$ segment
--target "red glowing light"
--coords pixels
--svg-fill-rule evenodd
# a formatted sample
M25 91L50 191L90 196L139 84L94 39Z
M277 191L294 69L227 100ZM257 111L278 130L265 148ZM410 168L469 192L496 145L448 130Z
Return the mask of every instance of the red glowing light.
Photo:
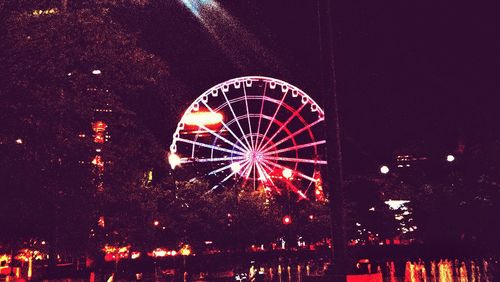
M199 111L201 112L196 112L186 113L182 119L182 123L183 122L187 125L196 125L200 126L201 125L203 126L220 124L222 122L223 118L222 114L220 113Z
M291 216L287 215L283 217L282 222L284 225L288 225L292 223L292 219Z
M96 155L92 161L91 163L98 167L99 171L103 171L104 169L104 162L101 156L100 155Z
M103 229L105 226L105 220L104 216L100 216L98 220L98 226L102 227Z
M92 122L92 127L93 131L97 133L106 131L107 125L107 124L102 121Z
M325 197L324 192L322 186L322 180L321 176L320 171L316 171L314 172L315 186L315 194L316 200L321 202L325 201Z
M191 254L191 250L190 246L186 244L186 245L183 246L179 251L180 255L185 256L189 256Z
M101 144L105 142L104 136L103 133L96 133L94 136L94 143L98 143Z

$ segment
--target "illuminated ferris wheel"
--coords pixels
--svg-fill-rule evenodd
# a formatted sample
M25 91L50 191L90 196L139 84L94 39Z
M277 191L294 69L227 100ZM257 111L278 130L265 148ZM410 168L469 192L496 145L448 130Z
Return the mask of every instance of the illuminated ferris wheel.
M238 184L242 187L248 186L268 192L281 194L285 190L294 192L298 199L323 198L321 179L321 165L325 164L324 112L315 101L300 89L283 81L267 77L249 76L229 80L212 87L197 98L184 113L176 128L170 148L169 161L172 168L184 168L191 167L197 175L203 175L213 184L211 189Z

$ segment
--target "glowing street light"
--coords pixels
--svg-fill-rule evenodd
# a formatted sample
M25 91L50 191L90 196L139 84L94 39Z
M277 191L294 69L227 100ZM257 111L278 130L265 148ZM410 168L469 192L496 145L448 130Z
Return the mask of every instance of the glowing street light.
M446 159L448 162L452 162L456 159L455 158L454 156L450 154L451 155L447 155Z
M179 156L177 154L173 153L171 154L169 154L168 159L170 165L172 169L176 169L174 168L181 164L181 160Z
M159 221L157 220L156 220L153 222L154 226L158 226L159 225Z
M179 251L180 255L185 256L189 256L191 254L191 250L190 246L186 244L186 245L183 246Z
M284 225L288 225L292 223L292 219L290 215L287 215L283 217L282 222Z
M92 74L95 75L100 75L101 74L101 70L97 69L93 69L95 70L92 70Z
M380 167L380 171L382 174L386 174L389 173L389 169L388 166L384 165Z
M389 200L384 202L385 204L389 205L390 209L393 210L397 210L401 208L404 204L411 202L408 200Z

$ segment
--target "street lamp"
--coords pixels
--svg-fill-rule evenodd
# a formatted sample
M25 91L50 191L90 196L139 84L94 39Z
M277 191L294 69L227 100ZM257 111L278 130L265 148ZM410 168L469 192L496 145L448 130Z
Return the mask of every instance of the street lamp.
M380 173L384 174L388 174L389 172L390 171L388 166L384 165L380 167Z
M456 159L455 158L453 155L449 154L450 155L447 155L446 159L448 162L452 162Z
M179 156L177 154L173 153L172 153L168 155L168 161L172 169L176 169L174 168L181 164L181 160Z
M284 225L288 225L292 223L292 219L290 215L286 215L282 218L282 222Z

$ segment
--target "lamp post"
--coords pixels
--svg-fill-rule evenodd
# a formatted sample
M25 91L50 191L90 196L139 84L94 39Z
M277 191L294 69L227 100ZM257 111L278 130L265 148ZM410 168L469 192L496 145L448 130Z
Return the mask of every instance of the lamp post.
M330 280L335 282L339 281L346 282L346 277L347 263L346 252L347 244L345 239L344 222L344 201L342 163L342 155L340 133L340 126L338 108L336 85L334 53L334 35L332 9L332 1L324 1L318 0L318 10L320 33L320 47L322 83L322 87L321 92L325 94L323 98L325 109L325 116L327 148L327 178L329 197L333 249L331 269L328 270L331 275Z
M290 244L292 240L291 230L290 229L290 225L292 222L290 202L290 197L289 180L290 182L293 175L293 171L288 168L286 168L282 170L282 175L285 180L287 193L287 203L288 205L287 210L288 210L286 215L282 218L282 222L286 229L286 237L288 237L286 241L286 250L287 250L289 254L291 251Z

